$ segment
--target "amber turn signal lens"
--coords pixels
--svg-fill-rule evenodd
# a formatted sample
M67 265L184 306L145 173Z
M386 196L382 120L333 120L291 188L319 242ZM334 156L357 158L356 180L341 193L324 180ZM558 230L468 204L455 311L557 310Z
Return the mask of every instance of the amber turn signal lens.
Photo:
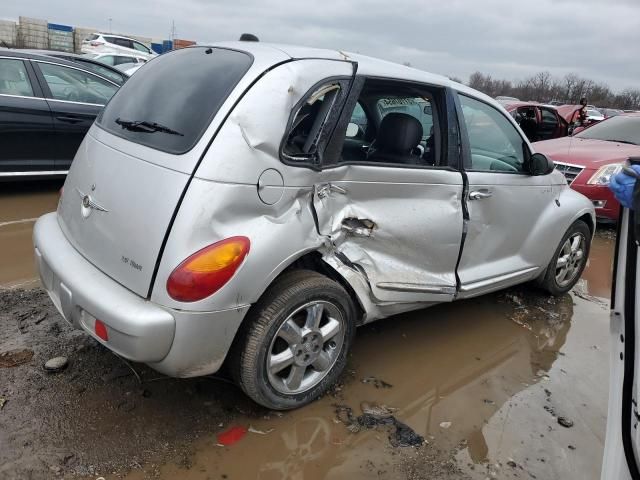
M225 239L202 249L188 257L174 269L167 281L167 291L174 300L185 302L197 301L212 295L228 282L242 263L250 248L250 240L242 235Z

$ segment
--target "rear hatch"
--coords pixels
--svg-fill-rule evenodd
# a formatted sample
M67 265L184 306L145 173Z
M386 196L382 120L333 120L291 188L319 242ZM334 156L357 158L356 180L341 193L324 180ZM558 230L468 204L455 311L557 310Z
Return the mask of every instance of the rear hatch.
M197 47L169 53L151 61L124 85L105 108L85 138L77 153L64 186L64 193L58 209L60 225L69 241L89 262L121 284L141 296L149 295L155 268L166 234L183 192L211 137L239 96L264 69L265 65L256 65L251 55L230 49Z

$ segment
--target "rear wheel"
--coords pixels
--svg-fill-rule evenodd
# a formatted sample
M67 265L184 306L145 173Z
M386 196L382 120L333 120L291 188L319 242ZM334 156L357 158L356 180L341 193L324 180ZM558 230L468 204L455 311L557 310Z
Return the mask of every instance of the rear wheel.
M538 282L539 286L553 295L560 295L569 291L576 284L586 265L590 248L591 240L591 231L585 222L578 219L569 229L565 234L547 268L544 276Z
M346 356L355 331L355 312L351 298L342 286L328 278L313 271L294 271L285 274L275 282L249 312L234 354L234 377L245 393L258 403L269 408L283 410L299 407L308 403L324 393L337 379L346 364Z

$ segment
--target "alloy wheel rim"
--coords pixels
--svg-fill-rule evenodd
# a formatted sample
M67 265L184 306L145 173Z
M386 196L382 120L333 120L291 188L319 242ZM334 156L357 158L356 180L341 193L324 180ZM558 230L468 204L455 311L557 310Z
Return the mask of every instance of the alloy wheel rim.
M345 329L345 320L339 309L333 304L327 301L317 300L308 303L296 309L280 326L272 340L266 358L266 370L270 385L278 392L289 395L302 393L311 389L320 383L328 374L337 360L344 345Z
M581 233L575 233L567 239L563 245L556 261L555 277L557 285L561 288L565 287L573 281L579 273L585 260L585 249L586 241L584 237Z

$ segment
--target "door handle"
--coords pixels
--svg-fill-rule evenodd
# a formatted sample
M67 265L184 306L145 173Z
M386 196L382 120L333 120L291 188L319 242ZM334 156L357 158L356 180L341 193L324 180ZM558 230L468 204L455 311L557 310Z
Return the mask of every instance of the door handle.
M469 193L469 200L480 200L484 199L489 198L492 196L492 192L486 189L483 189L479 190L473 191Z
M56 116L55 118L60 121L63 122L68 123L72 123L72 124L81 122L82 118L77 117L73 116Z

